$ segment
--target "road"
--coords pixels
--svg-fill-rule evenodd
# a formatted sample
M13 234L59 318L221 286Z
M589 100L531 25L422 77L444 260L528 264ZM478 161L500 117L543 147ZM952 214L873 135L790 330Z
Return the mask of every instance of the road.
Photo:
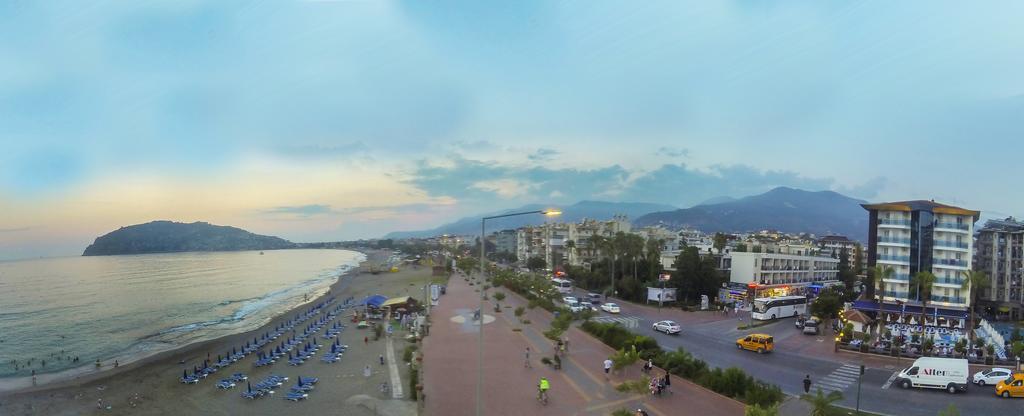
M750 330L740 331L736 329L739 319L730 313L730 319L711 313L686 313L674 308L661 310L619 302L622 311L618 316L600 312L596 319L604 321L637 322L636 333L654 336L664 349L671 350L680 347L714 367L739 367L755 378L778 385L787 395L803 394L802 379L809 374L813 382L812 389L835 390L842 392L844 398L841 404L853 409L857 399L857 385L856 378L860 363L859 355L833 352L832 336L806 336L796 329L792 319L785 319ZM906 390L887 383L899 369L895 364L876 364L867 368L861 382L860 405L861 410L890 415L933 416L953 402L963 415L1024 415L1024 403L1015 399L1002 399L995 396L993 387L970 386L967 392L953 395L939 390L912 389ZM776 352L761 355L748 351L738 350L735 346L736 339L754 332L771 334L776 340ZM681 335L668 335L653 331L651 327L653 323L665 319L678 321L683 329ZM910 360L902 360L901 367L909 364Z

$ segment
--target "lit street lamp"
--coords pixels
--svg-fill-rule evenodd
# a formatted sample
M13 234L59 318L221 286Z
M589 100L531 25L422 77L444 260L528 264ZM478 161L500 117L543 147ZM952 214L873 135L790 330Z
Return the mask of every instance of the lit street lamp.
M483 358L483 331L484 317L483 312L485 291L481 289L480 293L478 313L480 317L478 327L478 369L476 389L476 415L480 416L484 413L482 412ZM547 216L553 216L560 215L562 211L556 210L536 210L484 217L481 219L480 252L480 268L481 278L485 278L485 251L486 243L485 226L486 220L523 215L540 214Z

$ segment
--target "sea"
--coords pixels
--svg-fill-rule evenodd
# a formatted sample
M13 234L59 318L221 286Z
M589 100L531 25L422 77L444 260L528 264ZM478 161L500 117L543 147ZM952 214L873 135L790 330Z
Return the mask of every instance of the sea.
M326 292L340 275L366 259L362 253L344 250L272 250L266 251L169 253L137 255L51 258L0 262L0 381L29 377L33 368L38 373L73 373L75 369L92 367L97 359L107 363L117 359L122 363L189 344L255 329L292 308ZM23 368L30 357L34 361L31 367Z

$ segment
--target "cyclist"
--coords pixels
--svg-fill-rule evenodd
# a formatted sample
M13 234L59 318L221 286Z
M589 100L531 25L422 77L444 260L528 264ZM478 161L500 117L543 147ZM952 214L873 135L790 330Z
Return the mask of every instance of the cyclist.
M545 377L541 377L538 386L538 398L542 403L546 404L547 400L547 393L550 388L549 381Z

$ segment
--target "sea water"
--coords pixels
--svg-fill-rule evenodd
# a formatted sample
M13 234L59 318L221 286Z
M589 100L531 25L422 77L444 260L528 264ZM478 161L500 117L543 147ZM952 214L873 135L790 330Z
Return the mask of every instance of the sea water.
M364 254L343 250L274 250L266 251L149 254L141 255L55 258L0 262L0 378L28 377L34 369L39 375L93 365L98 358L108 365L115 359L127 360L226 335L255 329L295 306L326 292L339 275L365 259ZM24 368L30 357L33 365ZM11 360L19 364L17 372Z

